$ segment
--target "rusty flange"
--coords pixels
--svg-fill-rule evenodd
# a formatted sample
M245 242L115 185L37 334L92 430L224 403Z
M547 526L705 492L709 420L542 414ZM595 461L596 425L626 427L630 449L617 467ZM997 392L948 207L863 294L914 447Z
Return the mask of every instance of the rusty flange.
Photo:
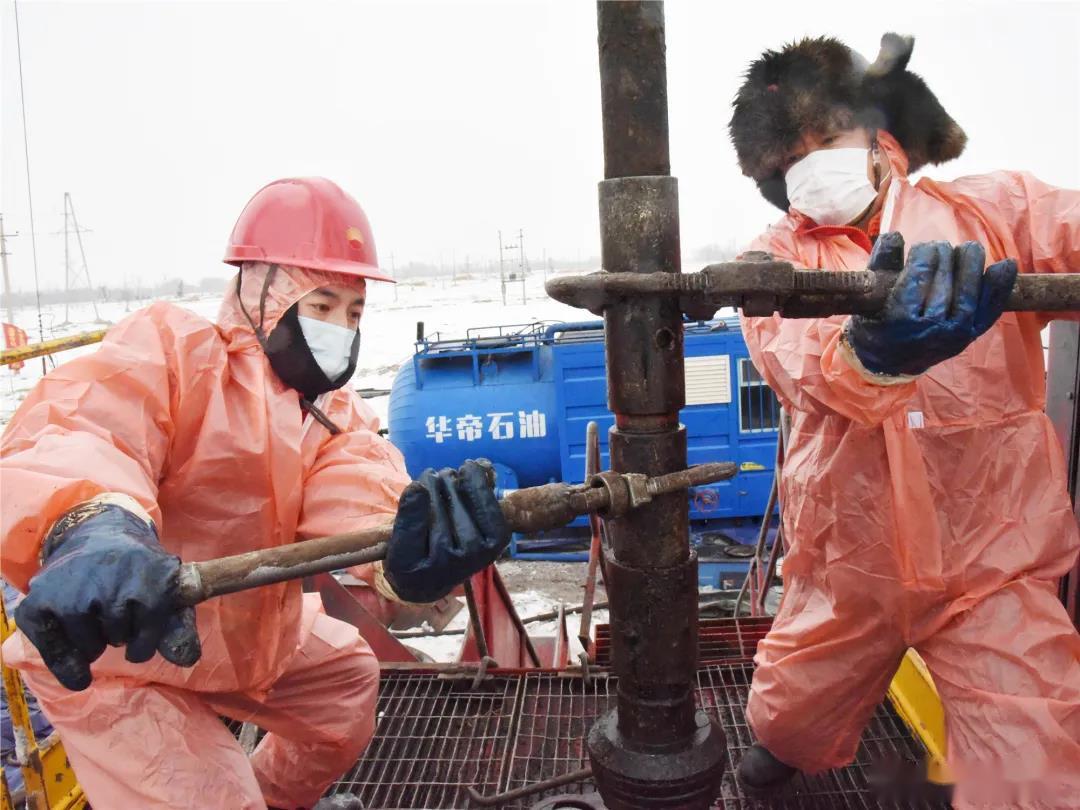
M726 761L724 733L695 706L691 687L684 674L695 667L697 622L696 600L697 560L693 550L687 560L670 567L643 569L622 564L607 550L606 559L610 608L620 622L612 624L613 668L619 675L619 706L598 720L591 729L588 742L593 773L608 807L704 808L716 794ZM689 726L689 736L680 732Z
M596 720L590 731L588 741L593 775L604 797L605 806L611 810L636 810L642 808L666 808L670 810L695 810L709 806L720 791L726 757L726 738L718 723L699 709L695 716L696 730L690 746L674 751L635 751L618 731L618 709L613 709Z

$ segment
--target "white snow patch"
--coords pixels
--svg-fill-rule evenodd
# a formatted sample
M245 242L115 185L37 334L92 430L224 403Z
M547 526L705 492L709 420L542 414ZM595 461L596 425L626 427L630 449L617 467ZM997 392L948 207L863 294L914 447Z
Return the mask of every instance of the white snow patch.
M405 645L417 649L430 656L437 662L456 662L464 635L457 635L401 639ZM511 594L518 615L523 619L557 610L558 602L539 591L531 590ZM554 620L528 623L525 627L531 637L555 636L559 624ZM580 625L580 614L568 614L565 619L569 638L576 638ZM595 626L609 622L607 609L593 612L590 636L595 638ZM464 628L468 622L468 609L462 609L447 626L447 628Z

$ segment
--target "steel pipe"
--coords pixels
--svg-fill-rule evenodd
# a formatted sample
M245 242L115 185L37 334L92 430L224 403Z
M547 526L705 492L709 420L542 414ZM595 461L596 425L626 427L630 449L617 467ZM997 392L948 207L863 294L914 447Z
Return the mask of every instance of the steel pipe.
M718 791L725 759L724 737L720 727L695 708L693 687L697 657L696 559L690 552L687 498L669 495L653 498L628 516L607 518L609 548L604 550L613 644L613 669L619 680L616 707L595 721L588 738L591 766L606 807L613 809L649 807L705 808ZM660 2L599 2L597 8L605 167L605 180L598 185L603 277L615 276L677 284L680 266L677 180L669 175L664 9ZM685 399L682 314L677 296L626 296L602 301L605 330L608 406L616 418L608 440L613 472L654 477L686 467L686 435L678 421Z

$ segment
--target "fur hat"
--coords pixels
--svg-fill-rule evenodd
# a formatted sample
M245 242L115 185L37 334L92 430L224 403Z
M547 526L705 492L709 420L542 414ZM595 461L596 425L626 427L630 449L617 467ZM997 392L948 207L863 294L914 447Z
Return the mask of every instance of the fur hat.
M785 156L804 134L862 127L888 130L906 151L912 173L927 163L939 164L961 155L967 137L919 76L907 70L915 39L887 32L882 38L880 54L872 65L837 39L825 37L803 39L778 51L767 51L749 67L735 101L729 130L743 173L755 180L765 198L785 211L789 208L783 170Z

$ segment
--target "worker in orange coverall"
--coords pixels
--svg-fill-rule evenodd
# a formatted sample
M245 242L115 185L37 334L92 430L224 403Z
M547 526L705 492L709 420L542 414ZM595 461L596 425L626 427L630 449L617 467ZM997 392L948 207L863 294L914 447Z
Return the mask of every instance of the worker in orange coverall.
M737 775L745 785L763 790L784 783L797 770L816 772L852 761L861 733L909 647L919 652L931 671L946 712L948 752L959 807L1076 807L1080 797L1080 638L1056 595L1057 580L1074 565L1080 541L1066 486L1063 455L1044 409L1044 360L1040 334L1052 315L1001 312L1017 273L1080 272L1080 192L1054 188L1023 172L999 172L947 182L908 180L909 172L959 156L967 137L920 78L906 69L914 40L887 33L873 65L833 38L808 39L765 54L751 65L734 104L730 130L742 169L786 215L750 246L803 268L833 271L879 269L900 273L881 316L798 319L743 317L743 330L753 361L792 418L780 492L788 551L783 568L785 592L772 629L759 646L747 714L758 741L743 757Z
M355 393L343 388L355 370L367 279L382 280L369 223L357 202L325 178L302 178L273 182L253 196L233 230L225 260L241 268L214 324L174 305L157 303L114 326L97 352L61 366L41 380L11 420L0 446L0 479L3 489L2 576L27 594L16 610L18 633L4 645L4 660L19 669L57 731L88 799L96 808L305 808L332 802L320 796L358 757L374 732L379 663L355 628L326 616L318 598L293 581L220 597L189 609L176 609L174 594L180 561L199 561L371 526L396 515L386 563L359 572L389 598L430 602L494 560L510 537L482 464L469 461L458 471L427 472L410 484L400 453L377 433L377 419ZM249 760L218 715L255 723L269 732Z

